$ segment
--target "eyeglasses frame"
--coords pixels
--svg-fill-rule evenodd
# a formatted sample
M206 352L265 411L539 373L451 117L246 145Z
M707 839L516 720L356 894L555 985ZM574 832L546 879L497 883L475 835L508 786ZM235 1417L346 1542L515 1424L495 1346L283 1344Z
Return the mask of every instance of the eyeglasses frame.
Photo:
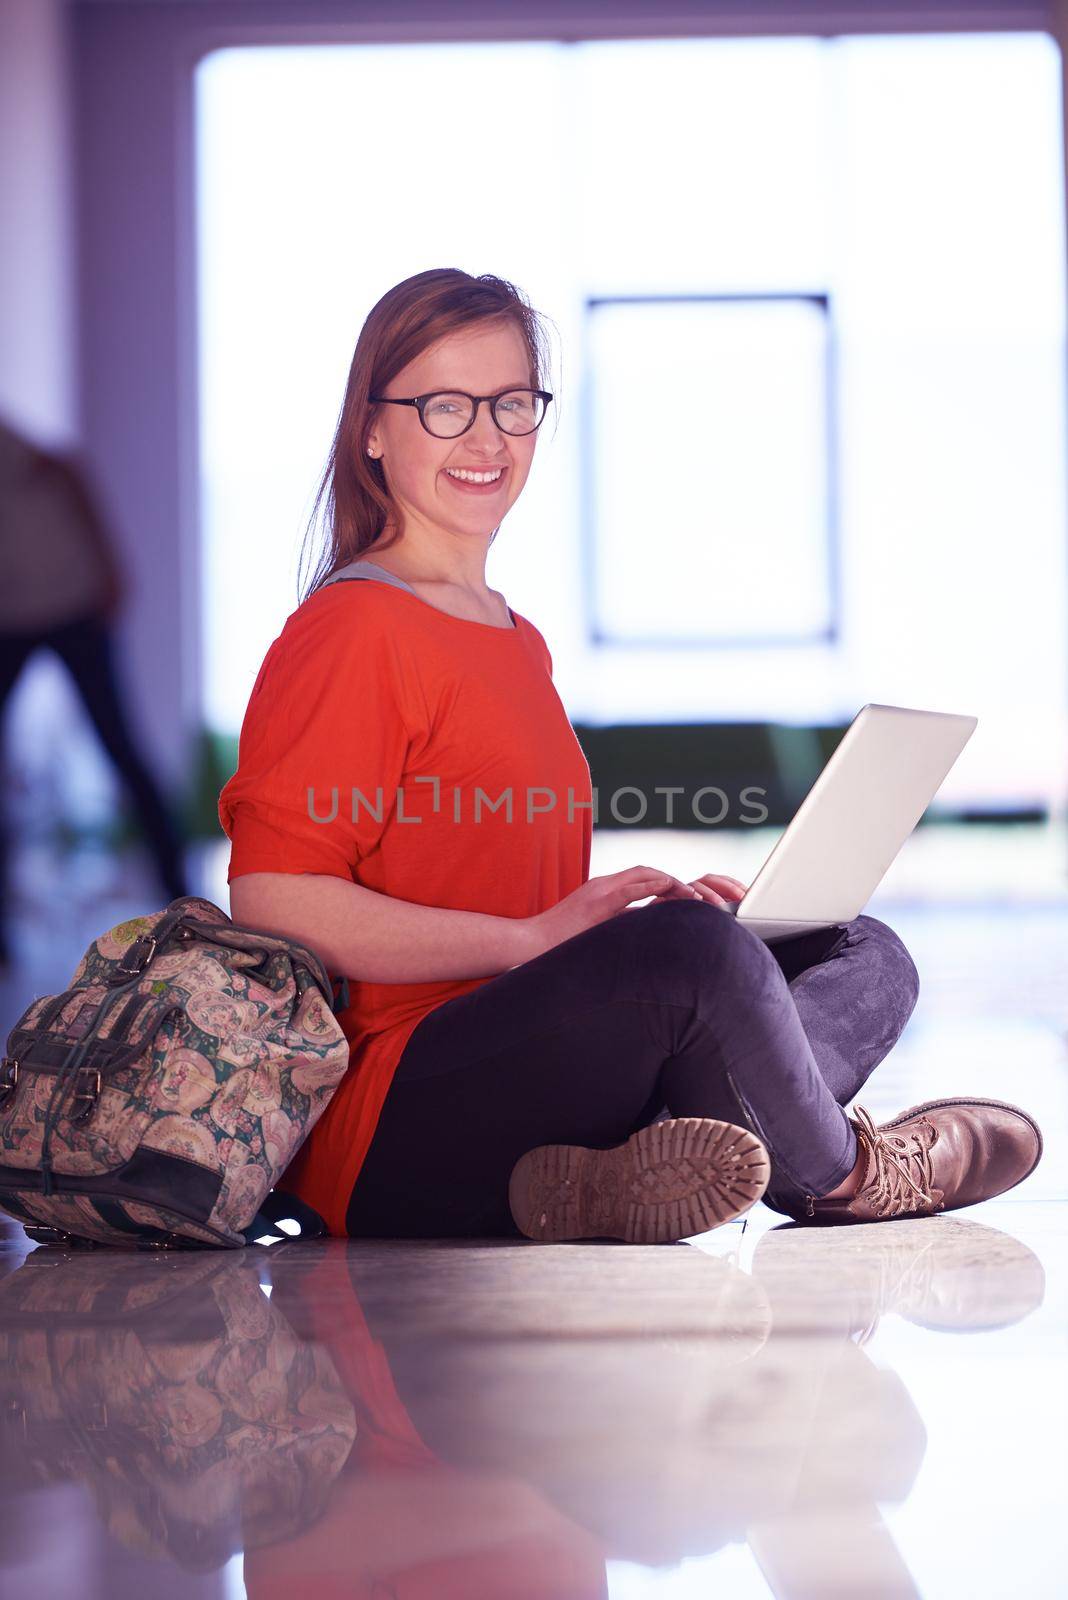
M473 426L477 418L479 405L484 401L490 404L493 422L507 437L528 437L539 429L547 414L548 405L554 398L552 392L520 386L501 391L496 395L475 396L464 391L452 390L433 391L417 397L401 398L368 396L369 401L375 404L390 403L417 407L423 429L432 437L440 439L453 439L461 437ZM438 435L429 428L424 415L425 406L431 399L444 394L458 395L473 401L473 408L470 420L456 435ZM520 434L501 428L496 413L496 402L515 392L529 392L543 399L546 404L542 416L534 428Z

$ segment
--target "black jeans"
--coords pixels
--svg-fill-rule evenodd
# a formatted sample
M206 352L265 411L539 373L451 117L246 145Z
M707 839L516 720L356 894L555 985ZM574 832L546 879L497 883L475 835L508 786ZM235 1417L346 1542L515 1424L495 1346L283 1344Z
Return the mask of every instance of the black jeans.
M768 1198L824 1194L843 1180L856 1161L855 1133L843 1110L896 1042L916 1004L919 982L915 965L897 934L873 917L769 946L727 912L706 903L675 900L623 912L427 1013L408 1039L347 1211L348 1233L364 1237L519 1237L506 1197L511 1169L522 1153L547 1142L610 1148L661 1115L711 1117L748 1127L763 1141L773 1164Z

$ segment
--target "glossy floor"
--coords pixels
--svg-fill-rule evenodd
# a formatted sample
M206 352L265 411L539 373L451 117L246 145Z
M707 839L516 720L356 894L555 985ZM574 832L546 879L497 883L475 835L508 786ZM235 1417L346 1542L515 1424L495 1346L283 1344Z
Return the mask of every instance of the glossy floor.
M33 1251L14 1223L3 1238L0 1289L1 1592L10 1600L75 1596L364 1597L368 1600L665 1600L922 1596L929 1600L1061 1595L1068 1564L1068 1351L1068 960L1068 907L1052 898L1037 907L874 907L914 950L924 989L908 1029L863 1096L877 1118L924 1098L963 1091L1017 1100L1037 1115L1046 1132L1046 1157L1030 1180L1005 1198L951 1216L849 1229L794 1228L761 1206L739 1222L675 1247L296 1243L224 1256ZM43 970L11 977L4 1015L47 986Z

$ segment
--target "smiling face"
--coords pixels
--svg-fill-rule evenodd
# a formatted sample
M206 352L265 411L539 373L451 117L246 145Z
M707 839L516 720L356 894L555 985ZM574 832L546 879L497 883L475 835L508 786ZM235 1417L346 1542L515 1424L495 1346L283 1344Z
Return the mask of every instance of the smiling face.
M380 405L366 442L382 461L387 485L400 514L402 530L444 531L458 536L483 536L486 542L521 493L532 463L538 432L516 437L497 428L488 404L480 404L471 427L457 438L438 438L425 431L415 407ZM447 336L402 369L382 391L389 397L406 398L443 390L460 390L476 395L493 395L512 388L531 386L530 357L524 337L514 322L481 324ZM471 488L449 476L448 468L485 472L503 469L495 485Z

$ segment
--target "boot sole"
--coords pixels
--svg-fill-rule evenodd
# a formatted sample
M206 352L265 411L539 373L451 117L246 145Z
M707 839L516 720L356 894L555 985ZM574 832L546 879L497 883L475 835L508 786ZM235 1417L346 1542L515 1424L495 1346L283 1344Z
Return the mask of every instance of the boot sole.
M523 1235L542 1242L601 1237L642 1244L677 1241L709 1230L747 1211L763 1195L770 1177L770 1162L763 1144L747 1130L712 1118L675 1118L645 1126L619 1146L605 1150L562 1144L540 1146L524 1154L513 1168L509 1185L509 1201L513 1218Z

